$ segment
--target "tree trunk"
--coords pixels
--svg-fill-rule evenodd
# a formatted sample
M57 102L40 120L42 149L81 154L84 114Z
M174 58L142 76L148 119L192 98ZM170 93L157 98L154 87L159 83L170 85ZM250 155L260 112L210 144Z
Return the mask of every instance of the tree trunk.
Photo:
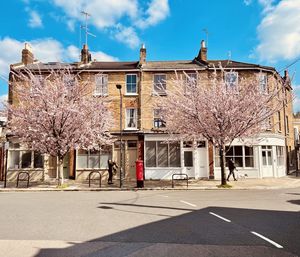
M221 145L219 151L220 162L221 172L221 185L225 185L227 184L226 180L225 165L225 153L224 149L225 149L224 145Z
M57 186L60 186L60 170L59 159L57 155L56 160L56 174Z
M64 157L61 157L57 156L56 161L56 173L57 185L59 186L63 184L64 182L63 165L63 161Z
M59 159L59 168L60 172L61 184L62 186L64 184L64 180L63 167L63 159L65 158L61 157Z

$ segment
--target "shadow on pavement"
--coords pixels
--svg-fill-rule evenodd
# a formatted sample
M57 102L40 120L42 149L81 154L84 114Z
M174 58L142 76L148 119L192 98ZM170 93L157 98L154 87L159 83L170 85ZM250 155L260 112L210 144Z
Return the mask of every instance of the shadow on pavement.
M144 209L170 209L190 211L186 213L178 216L168 217L162 220L139 226L123 231L82 243L74 244L68 248L58 249L41 249L35 257L42 257L46 256L57 257L77 256L92 257L141 257L145 256L166 257L194 257L199 256L203 257L210 256L221 257L226 256L251 257L262 256L260 257L276 256L280 257L295 256L300 253L300 246L299 242L300 232L300 218L298 212L269 211L250 209L211 207L198 210L185 209L147 205L111 203L102 203L98 208L119 211L126 211L135 213L132 218L137 220L140 216L135 214L142 214ZM251 230L271 239L285 248L278 249L268 242L252 234ZM232 222L226 222L210 213L218 214ZM126 206L127 210L119 210L120 205ZM141 207L141 212L136 211Z

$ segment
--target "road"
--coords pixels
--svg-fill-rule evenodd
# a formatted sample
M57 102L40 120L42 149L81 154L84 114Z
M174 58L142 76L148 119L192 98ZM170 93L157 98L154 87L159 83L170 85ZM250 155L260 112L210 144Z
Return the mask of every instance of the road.
M300 189L291 189L287 190L243 190L147 191L93 192L0 192L0 256L6 257L53 256L65 257L69 256L102 257L139 257L150 256L163 257L230 256L246 257L260 256L264 257L271 256L283 257L288 256L300 256Z

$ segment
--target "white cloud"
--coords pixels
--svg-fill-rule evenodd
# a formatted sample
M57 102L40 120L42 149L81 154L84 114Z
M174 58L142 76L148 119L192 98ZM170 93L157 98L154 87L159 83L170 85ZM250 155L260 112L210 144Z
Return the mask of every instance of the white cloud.
M141 28L147 28L147 27L155 25L163 20L169 15L170 11L169 7L168 0L152 0L149 4L148 8L145 13L147 17L137 22L137 26Z
M131 48L135 48L139 45L140 39L135 29L144 29L150 26L154 26L163 20L169 15L170 11L168 0L148 0L145 9L142 3L146 1L130 0L88 0L90 1L82 0L76 0L72 1L68 0L52 0L52 2L63 10L68 19L79 22L84 24L85 18L81 11L86 11L91 15L87 23L96 27L97 29L107 31L111 34L115 33L113 38L126 44ZM67 20L68 27L70 25Z
M74 61L79 61L80 50L73 45L69 45L68 47L64 47L60 42L54 39L50 38L41 39L30 41L29 42L32 48L35 58L43 62L56 61L65 61L69 62ZM0 38L0 52L2 53L0 56L0 76L6 78L8 77L9 69L9 64L17 63L21 61L21 53L25 43L12 38L7 37L3 39ZM93 59L97 59L100 61L113 61L117 60L116 58L99 51L95 52L91 52Z
M130 48L135 48L140 45L140 40L135 31L132 27L125 27L120 24L119 23L116 27L116 29L112 31L112 34L114 38L120 42L126 43Z
M264 8L264 16L257 30L258 34L259 43L255 50L255 53L261 61L267 61L271 63L274 63L281 59L286 60L294 59L300 55L300 14L300 1L296 0L290 0L280 1L276 6L271 4L275 1L265 0L260 0L260 2Z
M244 4L247 6L251 5L252 4L252 0L244 0Z
M300 110L300 96L298 95L296 95L295 99L294 97L293 106L294 112L299 112Z
M42 19L41 18L38 12L33 10L30 10L29 13L30 18L29 19L28 26L32 28L39 28L43 27Z

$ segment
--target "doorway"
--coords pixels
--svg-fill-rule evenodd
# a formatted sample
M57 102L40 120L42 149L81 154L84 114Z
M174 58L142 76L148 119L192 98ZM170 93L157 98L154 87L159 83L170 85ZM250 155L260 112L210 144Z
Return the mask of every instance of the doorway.
M273 159L272 150L272 146L262 146L261 148L262 166L262 177L273 177Z

